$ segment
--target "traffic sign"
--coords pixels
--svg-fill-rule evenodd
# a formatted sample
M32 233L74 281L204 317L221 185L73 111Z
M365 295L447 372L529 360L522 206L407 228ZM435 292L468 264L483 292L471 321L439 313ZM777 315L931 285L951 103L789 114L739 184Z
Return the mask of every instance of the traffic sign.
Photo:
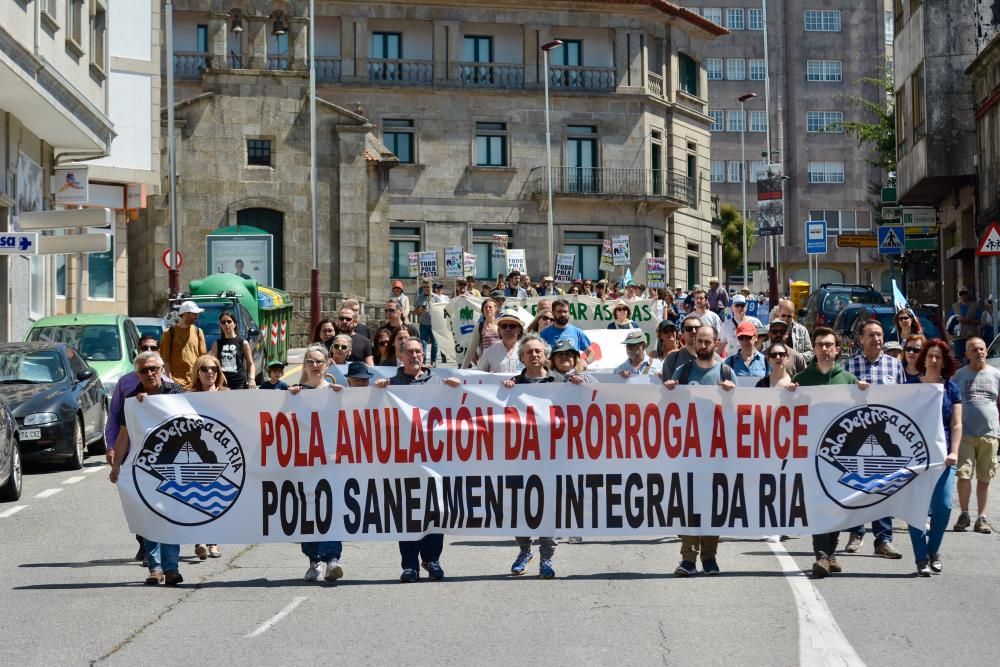
M819 254L825 254L827 251L827 223L824 221L809 221L806 223L807 229L807 242L806 247L808 255Z
M909 207L903 208L902 219L903 226L937 226L937 212L935 208L931 207Z
M23 255L38 255L38 232L21 232L19 233L0 233L0 254L10 255L14 254Z
M897 201L897 190L895 186L881 187L881 202L885 204L895 204Z
M905 226L905 234L906 238L929 235L936 235L938 231L937 226Z
M887 255L902 255L904 247L904 229L902 225L883 225L878 227L878 250L880 254Z
M984 256L993 256L1000 255L1000 228L996 222L992 222L980 243L977 250L977 255Z
M841 248L874 248L878 247L877 237L874 235L837 235L837 245Z
M86 254L107 252L111 246L111 234L106 232L53 236L40 236L38 240L38 254L42 255L59 254L72 254L81 253Z
M164 266L170 271L170 260L169 262L170 249L168 249L163 252L161 259ZM180 269L183 263L183 257L182 253L178 252L176 256L176 268Z
M108 208L86 208L81 209L50 211L38 211L21 213L18 218L18 226L24 230L39 230L66 229L88 227L108 227L114 224L114 215L112 210Z
M901 218L903 214L903 209L900 207L883 207L881 210L881 218L885 220L896 220Z
M938 237L925 237L923 238L905 238L905 251L924 250L938 250Z

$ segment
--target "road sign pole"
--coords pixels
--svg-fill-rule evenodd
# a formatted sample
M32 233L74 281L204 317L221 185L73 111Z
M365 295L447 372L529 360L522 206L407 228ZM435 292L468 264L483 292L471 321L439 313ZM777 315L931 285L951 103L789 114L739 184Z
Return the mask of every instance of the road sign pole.
M859 247L856 251L856 260L855 264L856 274L856 284L861 284L861 250Z

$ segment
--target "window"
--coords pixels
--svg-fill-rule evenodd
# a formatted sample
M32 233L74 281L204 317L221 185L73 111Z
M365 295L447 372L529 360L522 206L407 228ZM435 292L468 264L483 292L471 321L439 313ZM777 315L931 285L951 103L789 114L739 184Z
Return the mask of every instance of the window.
M723 80L723 59L719 58L706 58L707 79L712 80Z
M844 166L844 162L809 162L807 167L808 171L808 182L812 184L820 184L843 183L845 179Z
M58 29L57 17L58 7L58 0L42 0L41 5L42 16L49 22L54 29Z
M91 253L87 255L88 286L88 299L115 299L115 237L111 227L106 227L105 231L111 231L110 246L108 252L98 253Z
M724 131L724 126L723 117L724 111L709 111L709 116L713 119L708 129L711 131Z
M843 112L827 111L807 111L807 133L843 133L843 126L844 116Z
M722 10L719 8L704 8L702 13L705 18L719 25L722 25Z
M766 80L766 64L764 59L751 59L749 62L749 80Z
M719 160L711 160L710 182L725 182L726 178L726 172L725 161Z
M681 91L690 95L698 96L699 92L699 65L694 59L683 53L678 54L679 78L679 86Z
M700 251L698 243L688 243L688 254L686 259L687 269L687 290L693 290L700 282Z
M762 8L751 8L747 10L748 12L748 29L751 30L760 31L764 29L764 13Z
M807 60L807 81L827 81L838 82L842 80L842 61L815 60Z
M31 319L38 320L45 316L45 258L42 256L30 256L29 261L29 314Z
M749 132L767 132L767 116L766 111L749 111Z
M763 160L757 160L752 162L751 160L749 168L751 181L755 182L767 176L767 162Z
M904 110L905 98L904 89L901 89L895 93L895 102L894 106L896 138L897 144L900 148L905 145L905 127Z
M598 192L600 187L599 176L597 169L599 163L598 154L598 134L596 126L582 125L568 125L566 131L567 186L571 192Z
M102 73L107 71L107 14L105 9L101 4L96 3L93 10L93 14L91 18L90 43L90 64L99 69Z
M67 29L66 36L66 40L82 53L82 40L84 3L83 0L66 0Z
M464 37L463 56L464 64L460 65L462 79L464 83L492 83L493 71L487 64L493 62L493 38L489 36L476 36L468 35Z
M894 16L893 21L894 33L898 33L902 29L904 16L903 0L893 0L893 14Z
M266 139L247 139L247 164L251 166L272 166L271 157L271 141Z
M741 8L726 8L726 27L730 30L745 30L745 19L744 10Z
M727 167L727 178L728 182L743 182L743 163L740 161L727 161L726 165Z
M476 122L475 151L476 166L500 167L508 165L507 154L507 123L489 122Z
M600 278L600 256L603 245L603 232L583 232L565 231L563 235L564 253L573 253L576 257L574 275L578 275L584 279L596 280Z
M472 233L473 239L473 252L476 256L476 278L482 280L494 280L500 273L507 274L505 260L494 260L492 252L494 234L504 234L508 236L508 246L512 243L513 239L509 230L503 229L474 229Z
M394 153L402 164L411 164L415 163L414 144L414 121L407 119L383 119L383 141L387 148Z
M397 279L403 279L410 278L409 263L409 253L418 252L421 241L420 227L400 227L390 226L390 278Z
M402 49L401 47L402 37L401 33L387 32L372 32L369 53L369 57L375 59L390 59L397 60L402 58Z
M730 132L740 132L744 131L744 125L745 119L743 113L739 111L726 111L726 119L727 123L726 130Z
M809 220L824 220L827 224L827 234L832 235L861 233L870 233L872 229L872 220L871 211L867 210L809 210Z
M805 29L808 33L814 31L821 32L841 32L841 12L838 10L805 10L804 15Z
M893 44L894 30L894 26L893 13L888 11L884 12L885 34L885 44L889 45Z
M925 134L924 91L924 68L922 63L911 77L910 87L911 99L913 138L915 143Z
M745 80L745 59L727 59L727 80Z

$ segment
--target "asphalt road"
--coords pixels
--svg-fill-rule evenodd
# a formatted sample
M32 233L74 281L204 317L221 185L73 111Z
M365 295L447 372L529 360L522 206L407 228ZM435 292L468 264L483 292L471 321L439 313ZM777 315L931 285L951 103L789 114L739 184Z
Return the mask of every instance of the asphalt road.
M22 501L0 505L0 662L5 665L162 664L289 664L326 659L344 664L566 664L835 665L993 664L1000 649L995 620L1000 618L999 536L947 533L943 548L945 573L931 578L915 578L907 534L897 525L896 544L907 556L895 562L872 557L870 536L860 554L841 557L846 573L814 583L801 574L811 563L808 538L791 539L778 546L755 540L724 540L720 550L721 577L678 579L670 575L679 558L677 538L606 540L559 544L556 554L557 580L537 579L537 559L524 578L507 575L516 550L512 540L448 538L442 561L448 576L441 582L398 583L399 557L395 542L345 544L345 578L336 584L302 582L307 563L296 545L224 545L222 559L197 561L189 544L182 548L184 584L177 589L143 587L144 568L130 559L136 549L104 465L91 456L84 471L71 474L44 467L27 472Z

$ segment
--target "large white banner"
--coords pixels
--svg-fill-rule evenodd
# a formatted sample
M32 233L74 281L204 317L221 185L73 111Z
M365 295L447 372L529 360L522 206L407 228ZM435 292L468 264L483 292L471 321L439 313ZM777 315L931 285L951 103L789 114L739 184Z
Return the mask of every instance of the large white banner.
M514 535L813 534L840 530L889 515L922 526L944 459L940 387L928 385L778 389L663 388L658 386L548 384L507 388L499 385L429 386L289 392L255 391L252 415L243 392L201 393L126 401L126 419L132 445L117 485L131 532L167 543L242 543L415 538L425 533L508 536Z

